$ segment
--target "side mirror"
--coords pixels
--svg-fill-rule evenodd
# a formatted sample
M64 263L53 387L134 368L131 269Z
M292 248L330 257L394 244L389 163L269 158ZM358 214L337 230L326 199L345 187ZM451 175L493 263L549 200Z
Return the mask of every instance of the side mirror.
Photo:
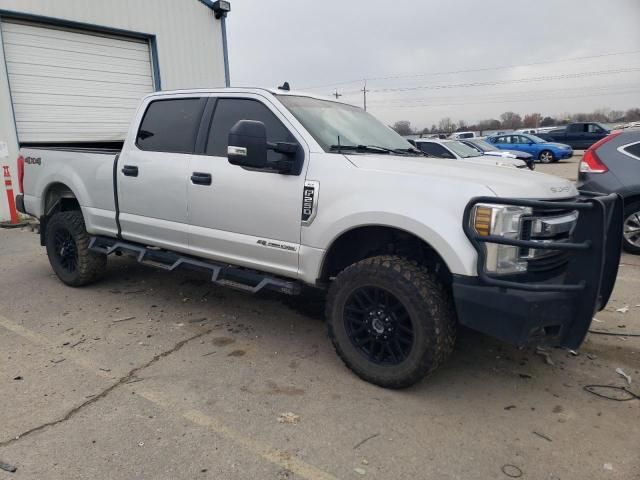
M267 165L267 155L268 147L266 137L266 129L264 123L258 121L248 120L240 120L229 130L227 154L229 163L240 166L244 166L254 168L265 168Z
M258 169L270 168L282 173L292 173L295 162L291 159L284 159L273 162L268 162L268 151L272 150L286 156L295 156L298 150L297 143L280 142L273 144L267 142L265 126L263 122L251 120L240 120L229 130L227 153L229 163L235 165Z

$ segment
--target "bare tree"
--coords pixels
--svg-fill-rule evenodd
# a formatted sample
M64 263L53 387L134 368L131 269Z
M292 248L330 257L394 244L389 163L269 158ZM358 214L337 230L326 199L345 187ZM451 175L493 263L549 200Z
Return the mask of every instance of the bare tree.
M548 116L546 116L541 120L540 125L542 127L546 127L553 126L556 124L556 120L552 117Z
M522 124L522 119L520 115L516 113L512 112L505 112L500 115L502 122L501 127L508 129L512 129L519 128Z
M627 110L624 116L624 120L628 122L640 121L640 108L633 108L628 110Z
M619 110L613 110L609 112L607 116L607 120L610 122L616 122L621 121L624 117L624 112Z
M453 122L452 121L450 117L445 117L439 121L438 127L440 132L447 132L452 133L455 129L455 123Z
M533 113L531 114L526 114L524 117L523 122L523 126L529 128L534 128L539 127L542 119L542 115L538 113Z
M401 120L394 123L391 127L391 128L399 134L404 136L413 134L413 128L412 130L410 121L405 120Z
M482 131L487 130L496 130L500 128L500 121L495 119L485 119L487 120L482 120L477 124L478 129Z

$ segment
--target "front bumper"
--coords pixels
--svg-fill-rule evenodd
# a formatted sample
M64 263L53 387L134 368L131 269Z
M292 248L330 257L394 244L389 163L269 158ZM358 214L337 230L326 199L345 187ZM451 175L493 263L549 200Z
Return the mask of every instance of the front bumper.
M570 150L566 151L562 151L559 156L562 159L567 159L572 158L574 153L573 150Z
M623 201L618 194L601 195L582 192L577 201L567 202L536 201L488 197L474 198L465 209L463 229L478 253L478 277L454 276L453 291L459 323L502 340L521 345L532 344L559 346L574 349L578 348L586 335L594 314L606 306L614 286L619 263L622 237ZM497 236L480 236L470 227L470 217L473 206L478 203L487 203L528 206L540 210L578 210L579 216L569 241L555 241L515 240ZM498 243L536 249L563 250L568 254L566 263L559 272L545 278L528 273L514 275L507 279L487 273L484 269L487 242Z

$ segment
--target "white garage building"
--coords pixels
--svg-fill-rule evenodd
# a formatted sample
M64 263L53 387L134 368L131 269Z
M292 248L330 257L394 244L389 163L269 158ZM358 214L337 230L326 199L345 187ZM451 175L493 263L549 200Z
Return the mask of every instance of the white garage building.
M71 142L106 142L122 140L141 96L157 90L184 88L224 86L229 72L225 69L222 22L216 18L208 0L0 0L0 164L10 166L14 187L14 194L18 193L16 161L20 144ZM0 220L6 220L9 216L6 194L0 190Z

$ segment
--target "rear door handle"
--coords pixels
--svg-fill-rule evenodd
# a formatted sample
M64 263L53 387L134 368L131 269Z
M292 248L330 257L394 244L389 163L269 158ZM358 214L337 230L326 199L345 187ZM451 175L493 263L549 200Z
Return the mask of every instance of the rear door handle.
M130 176L137 177L138 175L138 166L124 165L121 171L126 176Z
M212 177L210 173L198 172L193 172L192 177L191 175L191 180L193 184L202 185L211 185L212 183Z

